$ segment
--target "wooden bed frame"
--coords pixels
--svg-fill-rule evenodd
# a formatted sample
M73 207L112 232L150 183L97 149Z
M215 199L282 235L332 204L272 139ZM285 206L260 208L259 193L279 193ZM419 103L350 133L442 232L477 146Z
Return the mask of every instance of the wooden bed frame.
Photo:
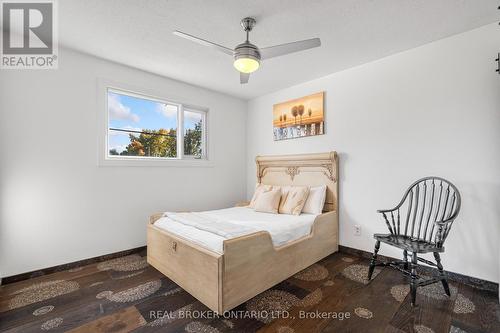
M323 214L319 215L314 222L309 235L279 247L274 247L269 232L262 231L223 241L223 254L216 253L166 231L155 226L154 222L161 217L162 213L151 216L147 229L147 261L213 311L220 313L234 308L332 253L338 251L338 161L336 152L296 155L270 156L260 156L256 157L257 171L257 182L272 185L327 185L327 194Z

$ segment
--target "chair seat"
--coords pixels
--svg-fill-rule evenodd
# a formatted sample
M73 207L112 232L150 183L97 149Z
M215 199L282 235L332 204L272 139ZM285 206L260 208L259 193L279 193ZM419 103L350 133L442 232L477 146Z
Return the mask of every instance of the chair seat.
M435 244L431 243L421 240L417 240L407 236L388 234L374 234L374 238L379 241L402 249L410 252L421 253L440 252L444 252L444 247L439 247Z

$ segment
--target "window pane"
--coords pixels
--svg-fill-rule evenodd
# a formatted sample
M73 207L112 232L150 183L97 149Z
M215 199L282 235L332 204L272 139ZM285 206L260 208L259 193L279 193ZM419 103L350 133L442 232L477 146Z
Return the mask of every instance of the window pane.
M119 93L112 91L108 91L108 150L109 156L163 157L168 158L177 157L177 106L164 103L157 101Z
M184 154L201 158L204 154L204 113L190 111L184 110Z

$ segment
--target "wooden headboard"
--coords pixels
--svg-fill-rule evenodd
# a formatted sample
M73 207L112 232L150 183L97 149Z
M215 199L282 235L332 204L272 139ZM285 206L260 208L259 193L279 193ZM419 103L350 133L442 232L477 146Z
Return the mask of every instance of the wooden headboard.
M257 172L257 182L268 185L280 185L284 186L289 185L316 186L325 184L327 187L327 192L324 211L338 211L338 162L337 153L333 151L326 153L304 154L291 155L259 156L256 157Z

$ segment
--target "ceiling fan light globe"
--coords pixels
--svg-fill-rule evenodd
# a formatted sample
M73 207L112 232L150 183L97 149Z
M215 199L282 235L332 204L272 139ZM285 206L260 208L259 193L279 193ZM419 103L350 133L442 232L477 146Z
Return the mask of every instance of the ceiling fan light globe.
M239 72L246 73L251 73L255 71L259 68L260 64L258 60L253 58L247 57L241 57L234 60L234 66Z

